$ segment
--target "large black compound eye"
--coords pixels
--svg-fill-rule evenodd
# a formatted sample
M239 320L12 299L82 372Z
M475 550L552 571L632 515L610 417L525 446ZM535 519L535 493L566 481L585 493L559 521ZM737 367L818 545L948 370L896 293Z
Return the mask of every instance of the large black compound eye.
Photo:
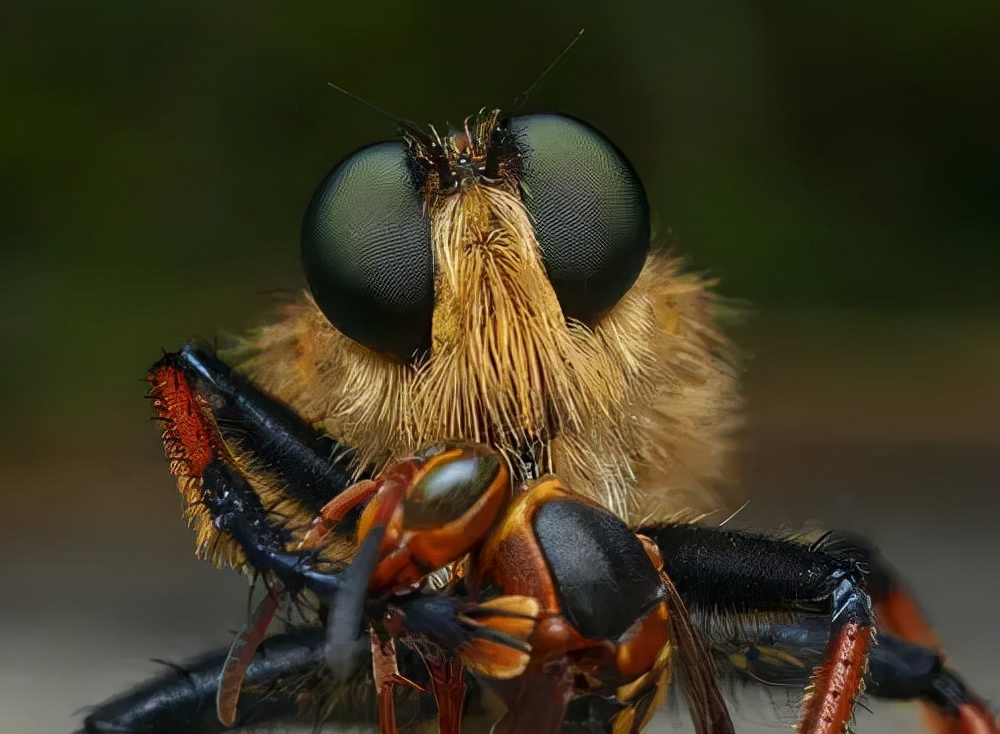
M636 280L648 254L650 231L648 202L641 181L628 159L612 142L590 126L571 118L550 113L514 117L511 124L522 159L522 197L533 223L548 276L565 316L592 325L599 316L618 302Z
M429 221L423 210L423 197L414 185L402 142L384 142L360 149L337 164L321 182L305 214L301 235L301 254L307 281L318 306L335 327L353 340L405 362L417 358L429 345L434 298L433 271Z

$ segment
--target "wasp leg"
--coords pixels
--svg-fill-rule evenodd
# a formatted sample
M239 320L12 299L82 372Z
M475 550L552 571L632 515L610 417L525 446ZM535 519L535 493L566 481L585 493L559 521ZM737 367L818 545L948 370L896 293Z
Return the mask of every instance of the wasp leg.
M852 720L855 698L860 694L874 630L874 620L870 600L864 589L865 575L861 565L851 558L836 556L799 543L736 531L687 525L669 525L638 530L655 541L662 555L665 569L691 611L743 614L792 613L829 615L829 636L821 665L812 675L810 689L804 700L797 729L800 734L841 734Z
M396 717L396 706L393 694L396 686L404 686L423 692L423 688L400 673L395 642L392 638L383 641L373 629L370 633L373 678L376 695L380 734L398 734L399 730Z
M461 727L466 689L464 667L460 658L452 656L432 656L423 654L430 679L431 689L438 706L438 726L441 734L461 734Z
M501 685L508 693L516 688L506 684L522 675L530 660L531 647L528 641L536 627L540 604L532 597L503 595L482 601L463 595L450 595L420 590L386 598L372 617L379 620L380 633L402 643L398 649L411 652L423 660L431 691L437 704L438 728L442 734L459 734L463 724L463 711L467 702L473 705L478 702L479 690L469 673L481 675ZM531 731L544 731L534 726Z
M380 734L398 734L398 729L393 694L396 684L400 683L394 641L381 641L373 630L371 636L371 646L374 684L376 692L377 708Z
M300 543L300 548L313 548L318 546L325 536L332 532L350 511L372 499L380 487L378 483L372 480L363 480L346 489L331 500L323 507L320 513L313 521L312 526Z

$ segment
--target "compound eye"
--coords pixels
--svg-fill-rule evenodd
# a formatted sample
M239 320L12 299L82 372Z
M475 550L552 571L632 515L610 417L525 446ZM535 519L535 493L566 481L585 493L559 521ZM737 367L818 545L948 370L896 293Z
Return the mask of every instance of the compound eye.
M429 223L423 209L423 197L414 185L402 142L384 142L360 149L337 164L321 182L305 214L301 234L301 255L308 284L317 303L329 321L346 336L368 347L403 361L415 360L429 345L433 303L433 271Z
M490 493L504 493L507 489L509 478L506 468L499 456L485 446L446 443L434 446L414 457L424 463L418 477L407 493L403 504L406 529L436 530L456 521L462 520L481 498Z
M514 117L511 124L522 159L522 198L532 220L549 278L565 316L591 325L627 292L643 267L649 248L650 229L648 200L638 175L623 153L598 131L577 120L551 113Z

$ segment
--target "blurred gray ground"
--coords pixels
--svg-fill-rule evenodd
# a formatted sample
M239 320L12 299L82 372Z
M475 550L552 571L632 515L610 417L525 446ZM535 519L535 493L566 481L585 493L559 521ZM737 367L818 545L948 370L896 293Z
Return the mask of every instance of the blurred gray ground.
M733 522L734 526L795 529L820 526L849 529L871 536L912 584L949 649L952 664L984 695L1000 701L1000 635L996 622L1000 604L997 492L1000 485L998 362L990 340L982 351L959 348L940 332L921 328L919 339L907 338L898 325L881 326L885 334L860 343L853 327L842 329L821 320L774 321L772 330L747 337L757 356L748 380L752 421L747 431L746 486L752 502ZM51 437L47 456L29 452L4 456L4 510L0 527L0 554L3 558L0 613L0 733L5 734L54 734L71 731L80 719L74 712L158 671L151 657L175 661L230 641L230 630L244 618L247 591L243 580L194 559L192 538L178 517L179 501L166 472L154 430L145 426L138 411L124 423L79 435L79 425L69 423ZM794 718L794 698L779 690L770 696L743 695L735 713L740 732L786 731ZM859 732L870 734L918 731L918 720L912 707L871 703L875 716L860 712ZM668 712L661 716L653 731L687 730L683 718ZM886 367L900 360L921 364L894 380ZM788 343L798 344L795 360L786 355Z

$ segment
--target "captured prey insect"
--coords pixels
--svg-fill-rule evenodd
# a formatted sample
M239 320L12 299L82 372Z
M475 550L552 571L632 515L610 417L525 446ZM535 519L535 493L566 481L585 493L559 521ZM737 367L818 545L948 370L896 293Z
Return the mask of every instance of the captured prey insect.
M640 732L675 678L699 733L734 731L716 681L720 677L801 685L806 689L797 729L804 734L847 732L860 693L921 701L938 732L998 734L1000 726L984 703L946 666L935 637L901 583L872 550L849 538L826 536L814 544L696 524L690 519L713 509L729 457L728 434L738 407L735 372L714 322L710 284L650 244L649 208L642 184L627 157L595 128L564 115L481 113L447 135L400 121L401 141L374 144L345 157L324 179L309 206L302 229L302 256L310 292L245 342L227 361L192 345L165 357L150 370L151 397L201 556L265 578L266 595L229 651L210 654L98 706L85 720L86 732L212 732L278 721L376 722L384 734L417 729L436 717L442 732L471 731L487 692L504 710L482 718L498 732ZM270 621L292 608L299 617L282 634L265 637Z

